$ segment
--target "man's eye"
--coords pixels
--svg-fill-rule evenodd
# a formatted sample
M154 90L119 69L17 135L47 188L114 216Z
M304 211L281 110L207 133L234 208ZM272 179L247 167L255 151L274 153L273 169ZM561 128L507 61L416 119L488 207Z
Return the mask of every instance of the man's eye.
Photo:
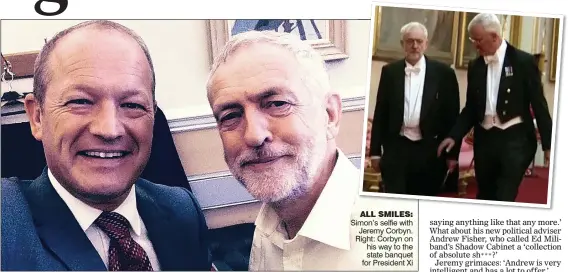
M267 103L267 106L268 108L273 107L281 107L287 105L288 103L284 101L271 101Z
M139 104L135 103L125 103L123 104L122 105L122 106L130 109L140 109L145 110L145 107Z
M222 123L223 122L229 121L234 119L240 117L241 114L238 112L232 112L227 114L226 114L221 117L219 121Z
M275 100L273 101L268 101L265 105L264 103L264 107L267 113L273 116L280 116L287 115L290 111L291 110L293 105L290 103L286 101Z
M69 101L65 104L67 105L71 104L82 105L89 105L93 103L87 99L74 99Z

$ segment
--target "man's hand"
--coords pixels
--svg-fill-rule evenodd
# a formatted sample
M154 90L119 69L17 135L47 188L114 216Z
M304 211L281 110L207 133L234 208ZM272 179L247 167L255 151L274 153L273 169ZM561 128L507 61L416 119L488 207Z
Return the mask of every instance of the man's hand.
M438 148L437 153L438 157L440 157L443 151L449 152L454 146L455 145L455 141L451 138L445 138L440 144Z
M458 163L458 161L456 160L450 159L452 160L448 159L450 160L446 160L446 162L448 169L449 173L451 173L455 170Z
M380 172L379 161L380 163L380 157L378 158L371 158L371 166L375 171Z
M550 163L550 150L545 150L544 153L544 161L545 167L549 167Z

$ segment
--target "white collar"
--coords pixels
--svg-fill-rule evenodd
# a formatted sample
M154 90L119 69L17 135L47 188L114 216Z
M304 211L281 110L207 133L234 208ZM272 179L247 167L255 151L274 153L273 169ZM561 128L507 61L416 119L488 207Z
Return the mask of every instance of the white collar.
M48 174L49 180L56 191L66 204L83 230L86 231L100 215L103 211L92 207L83 202L72 195L60 184L48 168ZM133 186L123 203L117 208L114 211L125 217L129 222L135 234L140 236L141 232L141 220L137 210L136 201L135 186Z
M344 154L338 149L338 159L330 177L311 211L303 225L294 239L300 236L306 237L334 247L346 250L350 250L350 221L357 194L357 184L360 174L358 170ZM255 225L268 236L272 235L280 225L281 220L273 209L267 204L263 204L256 220Z

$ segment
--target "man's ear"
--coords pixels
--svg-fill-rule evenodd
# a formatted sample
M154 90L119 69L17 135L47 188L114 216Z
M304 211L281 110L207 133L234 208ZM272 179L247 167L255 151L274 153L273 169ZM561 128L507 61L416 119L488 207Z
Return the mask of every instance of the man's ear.
M340 96L336 93L332 93L327 95L326 102L326 111L328 116L327 129L327 136L328 140L336 138L338 134L339 130L342 113L342 102Z
M40 103L35 97L34 94L27 94L24 100L24 105L27 116L29 120L30 125L32 134L36 140L41 141L42 137L42 128L41 124L42 118L42 111Z

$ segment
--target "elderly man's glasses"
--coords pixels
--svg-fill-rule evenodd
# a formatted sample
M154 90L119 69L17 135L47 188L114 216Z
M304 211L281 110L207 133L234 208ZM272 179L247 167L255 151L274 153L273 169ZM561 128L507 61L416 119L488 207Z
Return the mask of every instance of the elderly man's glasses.
M418 45L422 45L424 42L424 40L420 39L408 39L404 40L404 42L406 45L412 45L416 43Z
M476 44L480 43L483 39L484 38L479 38L475 39L471 37L468 38L470 42Z

